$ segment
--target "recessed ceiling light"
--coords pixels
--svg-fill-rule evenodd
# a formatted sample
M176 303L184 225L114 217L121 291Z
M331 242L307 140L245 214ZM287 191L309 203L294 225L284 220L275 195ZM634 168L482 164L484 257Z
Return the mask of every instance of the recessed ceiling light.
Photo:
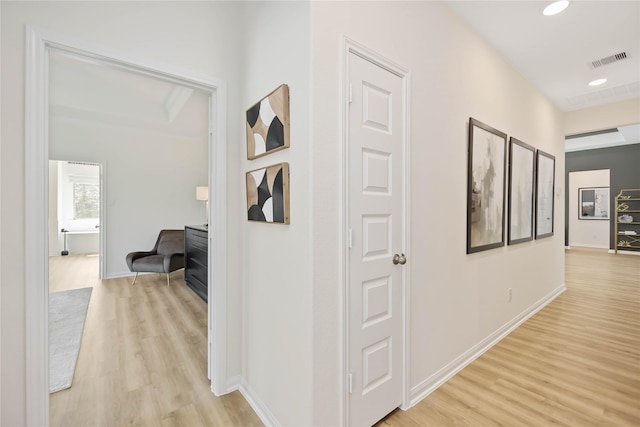
M557 14L561 12L567 8L569 4L569 0L560 0L554 2L550 4L542 11L545 16L549 16Z
M590 87L591 86L598 86L603 84L608 80L605 78L600 78L602 79L597 79L592 81L588 83Z

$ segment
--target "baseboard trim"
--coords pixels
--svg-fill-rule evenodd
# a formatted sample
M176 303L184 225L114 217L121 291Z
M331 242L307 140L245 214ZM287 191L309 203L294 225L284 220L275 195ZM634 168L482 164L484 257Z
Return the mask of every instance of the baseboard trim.
M131 277L135 276L135 273L127 271L125 272L119 272L107 274L108 275L102 279L114 279L118 278ZM139 276L155 274L160 274L164 276L165 273L143 272L139 272ZM184 273L184 269L179 269L170 273L170 275L178 274L176 272L180 271Z
M584 248L603 249L609 249L609 247L608 245L604 246L600 245L588 244L579 243L575 243L572 245L571 246L579 248Z
M277 419L273 414L257 395L255 391L246 381L244 378L240 378L240 384L239 391L247 401L252 408L266 427L277 427L281 426Z
M636 256L640 255L640 251L634 251L622 250L618 249L618 254L632 255L636 255ZM615 254L615 250L611 249L609 249L608 253L613 254Z
M237 375L227 379L226 390L226 394L233 392L240 389L241 385L241 379L240 375Z
M527 320L551 302L566 290L565 283L532 305L520 314L473 347L458 357L434 374L411 389L410 396L410 405L407 409L417 404L467 366L500 341Z

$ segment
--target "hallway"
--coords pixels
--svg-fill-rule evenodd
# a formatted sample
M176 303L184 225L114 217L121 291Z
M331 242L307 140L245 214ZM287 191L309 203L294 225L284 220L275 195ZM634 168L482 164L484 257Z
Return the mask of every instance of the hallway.
M520 426L562 425L567 426L640 426L640 302L640 256L614 255L600 249L574 248L566 252L565 278L567 291L429 396L407 412L397 410L377 425L386 427L399 426L486 426L499 425Z

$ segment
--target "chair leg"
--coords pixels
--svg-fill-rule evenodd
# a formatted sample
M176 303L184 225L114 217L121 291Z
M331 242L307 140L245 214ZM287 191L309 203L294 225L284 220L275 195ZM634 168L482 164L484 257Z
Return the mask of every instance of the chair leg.
M167 280L167 286L170 286L169 275L169 273L166 274Z
M132 283L132 286L135 285L137 278L139 273L137 271L136 274Z

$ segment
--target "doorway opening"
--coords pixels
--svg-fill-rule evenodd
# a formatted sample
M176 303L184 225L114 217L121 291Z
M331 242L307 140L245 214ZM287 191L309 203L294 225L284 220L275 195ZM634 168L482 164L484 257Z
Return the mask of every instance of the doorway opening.
M49 425L48 364L48 266L49 234L47 201L49 180L48 172L49 148L49 63L51 53L55 51L74 56L87 62L152 77L162 81L175 83L208 93L208 155L209 169L207 179L211 194L209 253L209 299L207 328L208 342L208 371L212 391L219 395L227 392L226 363L226 213L224 202L226 198L226 163L225 118L226 90L224 82L195 75L166 65L133 61L126 56L75 40L48 33L39 29L27 27L26 96L26 181L25 208L26 282L26 346L28 357L26 361L26 377L27 424L32 425ZM215 242L210 236L216 235Z
M49 234L49 257L66 256L81 256L94 258L92 261L93 267L86 272L91 276L81 281L102 279L102 262L104 253L102 249L103 236L101 230L103 205L102 200L102 167L99 163L64 160L49 160L49 216L48 220Z

